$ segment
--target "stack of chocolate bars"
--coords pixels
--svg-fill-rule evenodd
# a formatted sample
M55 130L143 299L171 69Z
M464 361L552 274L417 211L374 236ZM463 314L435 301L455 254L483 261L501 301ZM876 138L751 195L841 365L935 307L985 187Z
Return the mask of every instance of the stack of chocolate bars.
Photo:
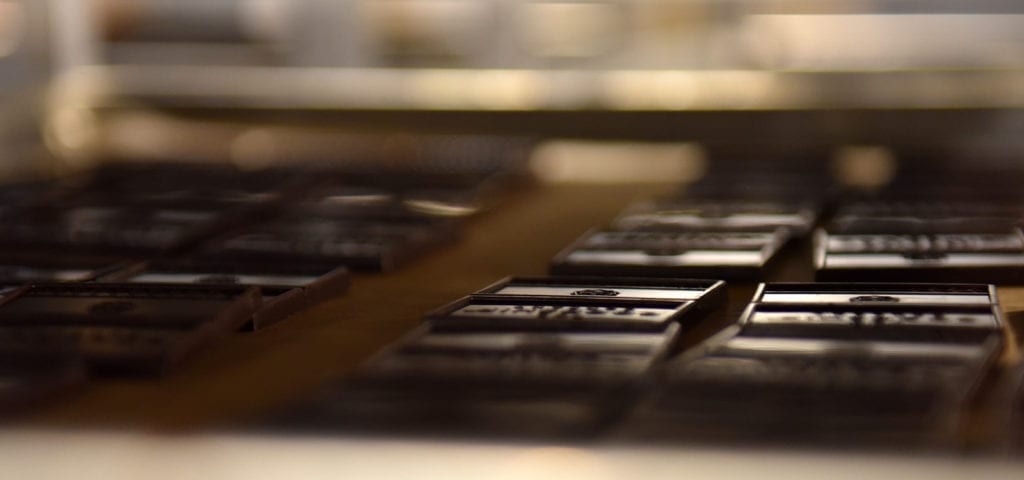
M822 212L829 193L827 177L806 173L788 175L776 171L760 175L755 171L728 171L711 174L680 194L634 204L611 223L610 227L591 230L556 256L551 265L551 273L561 275L644 276L754 280L767 278L769 268L776 263L784 246L811 231Z
M698 439L759 440L794 442L870 444L881 439L900 440L905 446L956 444L956 433L976 399L976 389L1001 350L1003 322L993 286L982 285L920 284L782 284L762 284L739 322L668 364L659 389L623 425L620 433L627 436Z
M0 415L5 405L22 404L62 382L73 385L89 375L156 375L175 367L191 352L235 331L265 328L313 304L340 296L349 286L351 270L385 270L395 268L431 248L455 238L462 221L490 207L496 194L524 175L524 163L506 157L502 147L465 139L460 142L440 142L436 152L420 151L405 163L306 165L249 171L225 165L117 163L59 181L30 183L0 188L0 216L6 227L0 236L0 354L5 386L0 392ZM431 157L444 152L445 160Z
M651 371L671 353L681 331L693 326L699 318L724 301L724 283L719 281L564 278L508 278L426 315L424 326L368 362L353 379L328 388L281 418L286 426L322 429L359 429L412 431L555 437L591 435L611 422L650 380Z
M10 228L0 236L4 249L0 274L7 287L0 308L0 354L13 357L38 356L79 362L82 370L95 375L155 375L173 368L189 353L217 338L252 325L279 319L298 308L305 288L280 279L273 285L264 277L241 279L221 265L205 265L183 270L178 259L217 232L266 217L301 179L299 171L243 172L227 167L175 165L122 165L104 167L88 174L40 187L35 198L7 211L3 217ZM308 283L327 284L335 295L349 284L343 266L340 270L329 275L316 274ZM165 276L153 281L164 269L178 273L189 270L191 275ZM247 267L264 275L276 272L258 264ZM288 303L270 301L271 295L291 299Z
M1024 199L1015 193L1016 189L997 173L981 178L961 173L930 172L929 174L904 174L885 188L840 206L832 222L815 233L815 258L818 281L870 281L882 278L892 281L933 281L1019 283L1024 280L1024 239L1019 228L1024 216Z
M255 287L200 285L158 285L154 286L89 283L37 284L21 288L8 295L0 306L0 352L11 355L45 354L81 359L92 372L104 374L151 374L163 372L176 364L189 353L215 338L233 333L250 321L260 306L259 289Z

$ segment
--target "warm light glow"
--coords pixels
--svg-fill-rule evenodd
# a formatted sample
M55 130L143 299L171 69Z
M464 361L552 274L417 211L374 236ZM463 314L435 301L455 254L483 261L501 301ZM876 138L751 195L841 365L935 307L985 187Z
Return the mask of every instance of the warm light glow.
M670 182L689 183L698 179L705 173L706 163L703 152L697 145L689 143L656 143L556 140L543 143L535 151L530 163L535 173L542 181L555 183L562 182L603 183L634 182L666 183Z

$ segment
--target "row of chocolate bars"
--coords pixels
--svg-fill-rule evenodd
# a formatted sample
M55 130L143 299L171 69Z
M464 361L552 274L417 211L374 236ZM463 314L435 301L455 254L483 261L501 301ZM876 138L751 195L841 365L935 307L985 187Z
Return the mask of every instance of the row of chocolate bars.
M82 175L50 182L10 185L0 191L5 203L0 211L5 226L0 237L0 376L0 406L22 404L51 385L70 383L90 375L159 374L219 335L266 327L310 305L342 294L350 283L350 270L389 270L433 247L455 240L464 221L491 206L509 186L526 178L524 147L512 140L452 137L430 151L406 154L402 163L352 162L339 165L308 165L248 171L226 166L175 164L112 164Z
M806 242L837 199L829 175L800 167L789 173L733 164L708 175L676 196L635 204L606 228L590 231L553 259L550 278L509 278L427 315L422 327L372 359L351 379L333 384L270 422L283 429L403 432L569 438L605 441L767 441L877 445L889 439L903 446L963 446L1001 414L1013 428L986 432L998 436L1020 428L1024 395L995 394L993 384L1012 391L1015 381L986 382L1004 351L1004 322L992 283L1019 280L1024 261L1024 243L1019 228L1024 202L990 180L958 176L967 186L922 181L911 172L884 189L865 192L839 204L833 220L814 234L818 278L867 281L984 281L980 284L862 283L762 283L744 312L723 312L724 282L681 278L752 279L768 277L786 247ZM695 347L692 329L712 325L709 316L728 325ZM994 405L993 399L1017 398L1015 407Z
M882 445L878 441L895 441L901 448L956 447L980 440L964 433L1001 414L1010 430L1024 428L1024 390L1017 390L1016 407L997 406L989 377L1004 347L1003 320L993 285L973 284L762 283L739 319L727 318L728 326L694 346L685 341L699 325L712 323L726 296L723 281L594 277L512 277L427 314L422 326L366 363L352 378L332 385L275 418L272 427L304 431L482 435L620 442L649 441L779 441L787 443Z
M769 172L762 163L720 171L712 170L705 178L676 195L635 203L605 228L591 230L557 256L552 264L552 273L575 275L675 276L748 280L768 280L791 246L812 237L815 278L820 281L870 281L883 278L889 281L941 281L999 283L1024 282L1024 238L1019 227L1024 219L1024 198L1015 185L1022 179L1019 172L992 172L984 174L936 169L903 172L885 187L844 193L841 201L828 175L810 168L786 171L785 165L770 165L775 169ZM815 227L832 211L831 220L819 228Z

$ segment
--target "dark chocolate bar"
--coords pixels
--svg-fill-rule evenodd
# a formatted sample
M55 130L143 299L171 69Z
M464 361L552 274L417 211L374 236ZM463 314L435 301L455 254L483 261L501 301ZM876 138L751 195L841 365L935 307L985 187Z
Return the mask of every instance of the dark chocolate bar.
M254 171L242 171L227 165L159 163L135 164L120 163L103 166L92 173L85 183L66 200L72 205L145 205L151 207L173 207L222 205L253 206L279 201L291 189L305 182L299 169L274 168Z
M807 233L814 225L820 210L811 202L794 202L745 199L706 199L685 197L676 199L664 199L634 204L612 223L615 228L621 230L649 230L664 231L670 229L739 229L787 227L795 234Z
M455 218L468 216L480 211L484 206L483 193L472 190L433 188L422 188L414 189L377 187L361 185L337 185L319 189L306 195L290 204L289 209L308 215L320 217L385 221L401 221L425 218Z
M399 223L347 221L327 218L307 218L294 220L286 219L250 226L208 242L200 247L198 255L217 259L244 261L261 261L325 265L342 265L356 269L389 270L417 255L423 250L450 238L454 234L450 225L431 221L403 222Z
M511 298L506 300L469 297L428 316L428 321L437 330L485 331L489 330L508 331L566 331L653 332L662 331L674 322L679 321L691 309L693 302L680 302L672 304L639 301L630 303L618 302L608 305L589 302L565 300L530 300Z
M191 284L259 286L263 301L259 310L253 317L253 328L257 330L278 322L296 312L313 305L340 295L348 288L350 281L349 271L343 267L327 267L310 264L293 264L251 261L233 261L195 258L181 258L151 261L105 277L100 281L146 284L187 285Z
M505 136L453 135L391 135L383 136L373 134L369 135L346 135L338 140L348 153L344 158L323 159L319 155L315 162L329 172L361 184L405 182L416 186L441 182L474 185L501 176L518 176L527 174L529 153L536 141L524 138L510 138Z
M267 427L274 430L326 433L370 432L374 434L409 434L435 436L440 435L478 437L542 439L591 439L620 414L628 398L620 392L568 391L554 392L513 387L429 389L423 390L404 385L393 385L340 383L321 390L312 397L291 406L267 422Z
M52 207L20 210L6 217L6 227L0 235L0 244L12 247L53 250L62 249L70 253L81 254L101 253L111 255L151 255L168 252L181 248L216 229L225 218L225 212L217 209L152 209L129 206L113 207L74 207L62 209Z
M473 294L479 296L542 298L595 298L605 300L634 300L701 301L700 308L715 308L724 302L725 282L714 280L656 278L602 277L586 277L560 276L558 277L507 277Z
M259 305L258 289L238 286L147 286L124 284L38 284L18 291L0 306L0 352L19 354L41 352L56 355L82 356L98 371L124 373L149 373L162 371L176 364L187 354L218 336L233 332L250 320Z
M6 416L36 405L49 398L85 382L86 378L86 371L84 363L75 357L65 356L47 356L34 353L25 355L0 355L0 417Z
M904 435L951 436L959 420L959 415L980 375L972 366L928 363L891 363L870 361L838 361L826 357L815 360L787 360L770 357L754 358L720 357L711 356L698 359L670 370L665 390L657 400L657 408L680 425L665 424L667 428L693 428L734 430L734 434L754 436L761 434L814 442L824 438L841 442L862 440L863 435L898 438Z
M791 236L788 228L780 227L775 229L759 231L657 231L597 230L589 232L555 257L551 265L551 273L559 275L598 275L617 276L698 277L749 279L762 277L769 264Z
M982 342L991 337L999 337L1003 322L994 285L979 284L828 283L771 283L760 285L741 321L745 335L784 337L943 342Z
M902 218L875 219L847 217L836 221L828 230L818 230L815 235L815 260L818 280L854 280L870 278L884 278L894 281L959 281L1014 282L1024 279L1024 237L1012 221L985 219L940 219Z
M981 284L915 283L796 283L775 282L760 285L752 300L759 303L837 305L887 305L891 304L910 305L955 306L962 305L990 305L998 303L995 285Z
M57 251L18 255L12 254L0 256L0 282L9 283L22 283L41 282L45 283L60 282L74 282L89 281L110 273L121 267L122 263L112 257L96 257L67 255Z
M562 333L456 333L418 332L368 363L352 380L325 388L311 399L297 404L272 422L275 428L310 430L391 432L537 438L589 438L617 417L646 381L653 366L661 359L675 338L678 327L672 326L664 332L652 334Z
M722 388L747 388L754 385L800 390L810 393L824 391L874 391L895 393L917 390L935 391L946 390L962 392L973 389L981 380L981 375L991 364L1001 350L1001 339L990 338L983 342L966 345L884 341L763 338L750 337L743 334L710 340L711 346L704 351L685 355L671 364L667 372L666 381L670 386L682 383L716 385Z
M1020 200L1007 202L1003 201L997 202L977 199L985 196L983 192L971 192L970 198L955 198L962 195L954 195L951 200L949 193L938 192L934 195L928 195L923 198L885 198L853 202L841 206L836 213L837 217L854 217L932 219L959 218L980 218L993 217L1020 218L1024 213L1024 204Z
M974 344L945 344L854 340L802 339L748 337L731 327L668 364L660 387L620 426L617 436L629 438L680 438L688 440L799 442L814 444L875 444L878 440L901 441L907 447L954 444L962 412L970 403L984 375L1000 351L1002 341L996 337Z
M971 365L926 361L894 361L885 358L857 357L834 357L822 354L816 358L795 358L771 355L738 357L724 356L708 356L688 363L676 369L671 369L666 380L672 388L680 389L684 384L694 394L699 387L703 393L746 392L758 391L759 396L772 391L780 393L803 393L809 396L819 395L828 392L843 392L847 394L879 394L896 396L903 393L922 391L930 393L958 385L967 377ZM759 401L746 399L752 403Z
M427 322L436 330L490 331L593 331L626 332L661 331L673 323L697 318L724 302L724 282L711 280L694 280L576 277L510 277L491 285L476 293L445 306L427 315Z
M681 197L708 199L717 199L728 201L741 199L795 202L826 200L835 194L837 189L828 171L813 171L814 165L803 165L796 169L781 169L776 161L764 162L739 162L717 162L698 182L686 186ZM725 165L733 165L727 169L721 169Z
M608 333L448 333L430 332L406 341L368 365L360 372L363 378L411 385L416 384L441 388L455 384L462 388L471 385L486 386L515 384L530 388L558 390L618 386L634 384L646 378L652 367L664 357L676 338L678 327L673 325L663 332L618 334Z
M258 286L264 289L266 293L279 293L295 288L307 287L315 282L322 276L338 270L345 271L344 267L332 268L316 268L312 265L291 265L280 263L236 262L222 262L185 259L180 261L176 260L160 260L143 263L131 269L123 271L104 279L104 281L149 284L220 284Z
M990 337L999 335L1002 324L999 308L994 305L941 307L914 305L861 305L853 304L845 306L827 305L751 304L741 320L744 335L778 337L823 338L907 341L954 342L980 342Z
M982 343L939 343L880 341L848 339L763 337L737 335L714 347L707 355L741 358L771 358L784 360L816 362L823 360L867 364L889 364L894 365L915 363L941 365L971 365L984 363L997 348L1000 339L994 338Z

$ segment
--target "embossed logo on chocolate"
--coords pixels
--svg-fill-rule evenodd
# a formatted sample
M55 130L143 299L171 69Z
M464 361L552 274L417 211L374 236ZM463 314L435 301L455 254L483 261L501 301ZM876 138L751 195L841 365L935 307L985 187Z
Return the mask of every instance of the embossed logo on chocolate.
M899 298L890 296L882 295L863 295L861 296L850 297L850 301L859 303L866 302L898 302Z
M231 285L240 283L238 276L228 275L208 275L200 277L195 280L195 283L208 284L218 284Z
M609 289L584 289L580 290L574 291L570 295L577 296L616 296L620 294L618 291Z
M100 315L117 315L129 312L136 308L136 303L129 301L123 301L114 300L110 301L105 301L92 305L89 309L89 314Z

